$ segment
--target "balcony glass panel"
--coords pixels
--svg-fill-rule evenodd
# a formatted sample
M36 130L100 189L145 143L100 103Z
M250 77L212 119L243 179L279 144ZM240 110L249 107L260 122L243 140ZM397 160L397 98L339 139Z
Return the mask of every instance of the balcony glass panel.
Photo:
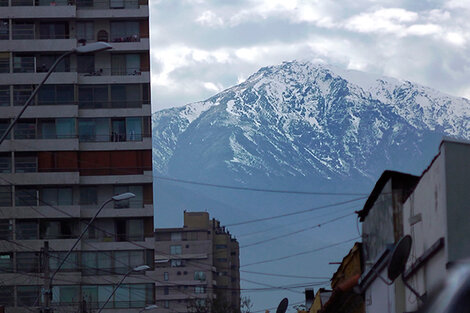
M11 207L12 205L12 195L11 186L0 186L0 207ZM2 223L1 225L1 221L6 221L4 220L0 220L0 240L2 237L2 235L6 235L5 234L1 232L5 230L3 227L5 226Z
M78 94L79 104L80 108L103 108L107 107L108 103L108 85L81 85L78 90Z
M15 106L24 105L28 98L29 98L33 91L33 86L31 85L14 85L13 88L13 103Z
M76 36L77 40L92 40L95 38L94 35L94 23L92 22L77 22L76 25Z
M33 188L25 187L16 187L15 192L15 206L37 206L38 202L37 194L37 190Z
M57 118L55 122L57 139L61 139L74 138L76 137L76 126L75 119L73 118Z
M36 70L38 72L47 72L51 67L59 56L60 55L40 55L37 57ZM70 72L70 57L65 57L56 67L53 72Z
M14 6L33 6L34 4L34 0L11 0L11 5Z
M3 119L2 121L0 118L0 136L4 134L5 130L6 131L10 124L10 121L8 120ZM10 139L11 132L7 135L6 139Z
M15 55L13 58L13 72L16 73L34 73L35 71L35 57L31 55L27 55L19 56Z
M38 105L65 105L74 104L74 86L70 84L71 85L46 85L42 86L38 93Z
M21 240L29 240L38 239L38 222L35 220L32 221L28 220L16 220L16 239ZM34 259L35 258L30 256L28 264L31 264ZM24 269L28 269L30 268L26 268Z
M26 154L22 154L16 153L15 158L15 172L18 173L26 173L37 172L37 157L34 155Z

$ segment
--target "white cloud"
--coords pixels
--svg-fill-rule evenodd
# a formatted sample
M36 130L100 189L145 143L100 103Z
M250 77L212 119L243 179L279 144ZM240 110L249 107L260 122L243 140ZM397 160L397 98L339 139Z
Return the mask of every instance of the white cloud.
M362 13L351 18L345 23L345 27L350 30L365 33L392 33L398 35L404 35L408 23L415 21L418 17L417 13L398 8L391 8L389 9L380 9L370 13Z
M219 91L223 90L223 86L220 84L216 84L212 82L204 82L203 84L204 88L205 88L210 91L217 92L221 92Z
M432 35L437 35L442 33L442 27L438 25L434 24L416 24L409 26L406 30L406 34L411 35L421 36Z
M223 25L224 23L222 18L218 16L213 12L209 10L202 12L202 14L198 17L197 17L195 21L200 24L205 26L214 27L218 27Z
M464 35L458 32L453 31L446 33L445 39L449 42L455 45L460 46L464 45L466 43L466 39Z

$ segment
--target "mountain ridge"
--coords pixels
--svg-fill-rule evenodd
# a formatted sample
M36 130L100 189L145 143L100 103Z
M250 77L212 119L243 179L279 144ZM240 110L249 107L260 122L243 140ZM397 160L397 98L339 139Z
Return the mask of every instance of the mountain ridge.
M384 168L394 168L410 171L410 166L396 166L398 149L402 148L414 157L422 157L424 146L435 145L437 137L448 136L469 139L466 130L470 128L470 100L449 96L430 88L409 82L387 77L375 77L370 74L306 62L291 61L276 65L262 68L242 83L227 89L203 101L192 103L182 107L159 111L154 114L154 150L155 168L159 173L181 177L220 179L221 174L228 181L246 184L255 176L274 177L319 177L331 180L342 177L361 177L371 181ZM187 156L198 156L198 170L188 167Z

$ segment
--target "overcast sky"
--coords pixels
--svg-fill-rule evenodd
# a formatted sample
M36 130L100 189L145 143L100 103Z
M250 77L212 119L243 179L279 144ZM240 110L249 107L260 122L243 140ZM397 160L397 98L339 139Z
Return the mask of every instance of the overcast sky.
M242 81L261 67L295 59L323 62L349 69L355 69L417 82L457 96L470 97L470 31L470 0L439 1L435 0L404 1L396 0L340 0L336 1L316 0L150 0L153 109L158 110L202 100Z

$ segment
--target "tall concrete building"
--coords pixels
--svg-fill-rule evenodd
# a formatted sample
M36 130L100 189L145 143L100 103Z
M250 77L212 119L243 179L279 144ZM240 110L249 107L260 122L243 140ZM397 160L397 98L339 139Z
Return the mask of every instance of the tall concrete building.
M184 226L180 228L163 228L155 230L155 264L156 298L156 302L162 312L199 312L210 311L213 305L218 307L218 311L230 312L237 312L240 308L239 246L237 241L217 220L209 218L209 214L205 212L184 212Z
M63 60L34 99L7 139L0 146L0 304L9 312L38 312L45 305L42 291L50 274L54 272L100 205L114 195L129 192L136 194L134 199L111 203L106 206L52 281L52 308L54 312L96 312L104 303L123 276L129 274L103 311L114 312L138 312L148 304L154 303L154 283L149 277L152 269L144 274L128 273L134 267L147 264L153 268L154 248L152 191L149 46L149 9L147 0L0 0L0 134L4 131L57 58L78 46L100 41L109 42L111 50L88 55L69 55ZM48 241L49 253L42 251Z

